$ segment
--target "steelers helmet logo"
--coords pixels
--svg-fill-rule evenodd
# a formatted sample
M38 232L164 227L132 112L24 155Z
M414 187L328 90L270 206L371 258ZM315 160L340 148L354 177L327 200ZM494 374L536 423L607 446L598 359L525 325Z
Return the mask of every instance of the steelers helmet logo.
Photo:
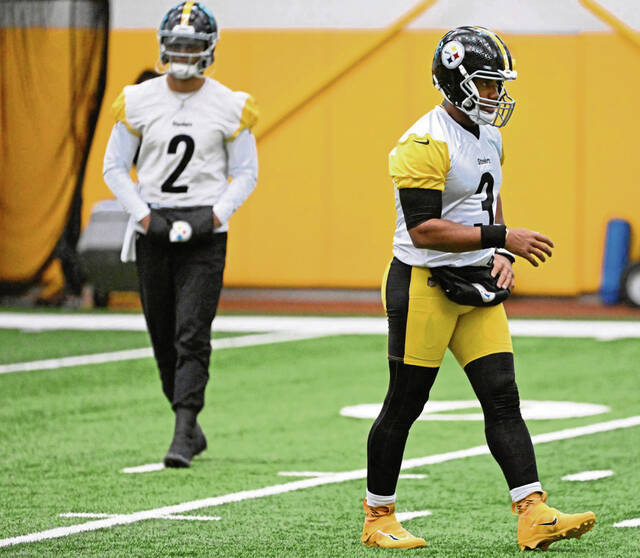
M454 40L447 43L443 46L441 56L442 62L446 68L453 69L460 65L465 55L465 50L463 45L459 42Z

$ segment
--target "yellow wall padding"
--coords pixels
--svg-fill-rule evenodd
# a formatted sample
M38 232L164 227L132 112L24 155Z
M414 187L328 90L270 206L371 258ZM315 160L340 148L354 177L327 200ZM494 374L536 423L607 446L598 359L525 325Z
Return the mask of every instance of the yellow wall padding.
M640 49L640 34L594 0L580 0L580 3L598 18L612 27L619 35L627 40L636 47Z
M405 31L259 142L260 174L257 189L231 220L229 255L225 281L228 286L336 287L377 288L390 257L395 223L394 193L387 169L388 154L407 127L442 99L431 83L430 69L434 48L445 31ZM514 115L503 131L505 151L503 198L506 224L538 230L552 237L557 247L549 262L536 270L523 260L516 265L516 287L519 294L571 295L598 290L606 221L612 217L627 218L637 231L640 226L640 158L636 153L635 127L630 124L640 84L640 73L631 70L639 64L640 51L617 34L539 35L512 35L500 33L517 61L518 79L507 86L517 102ZM234 89L249 91L256 99L262 115L255 132L302 98L365 48L380 31L346 30L227 30L217 48L214 77ZM107 109L125 84L132 83L143 67L153 67L158 53L153 30L122 30L111 33L109 82L85 181L83 219L86 224L93 202L113 196L102 182L101 170L104 151L113 121Z
M102 32L88 29L1 28L0 55L3 64L0 73L0 104L2 116L0 186L0 282L17 283L31 280L43 267L51 255L66 224L88 131L88 117L95 101L90 85L97 81L98 64L92 63L93 51L85 46L93 43ZM72 40L78 49L69 48ZM82 81L82 90L78 86L78 80ZM70 72L73 66L78 72Z
M372 40L360 50L342 60L340 66L318 83L283 111L275 116L260 128L257 139L262 139L281 125L315 98L360 66L366 59L374 54L388 42L402 32L404 28L425 12L437 2L437 0L422 0L391 24L384 31L373 36Z

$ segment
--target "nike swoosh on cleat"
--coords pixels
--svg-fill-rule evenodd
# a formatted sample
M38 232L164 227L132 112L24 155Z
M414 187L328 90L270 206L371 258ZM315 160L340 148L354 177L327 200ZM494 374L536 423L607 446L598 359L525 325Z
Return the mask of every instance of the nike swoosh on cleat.
M544 526L554 526L557 524L558 520L557 515L552 522L540 523L537 525Z
M425 141L412 140L414 141L414 142L422 144L427 145L430 143L429 140Z
M400 538L393 535L389 533L386 533L380 530L378 530L378 533L383 534L381 535L386 536L396 541L407 540L410 538L408 537Z

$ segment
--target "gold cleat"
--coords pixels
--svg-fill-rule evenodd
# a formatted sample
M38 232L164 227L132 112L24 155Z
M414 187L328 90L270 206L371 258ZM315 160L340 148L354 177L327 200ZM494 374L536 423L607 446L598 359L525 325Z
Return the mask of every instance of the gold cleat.
M579 538L586 532L592 529L596 521L596 515L591 511L575 514L566 514L546 505L547 496L546 492L534 492L525 498L512 504L512 512L518 516L517 540L521 550L532 550L536 549L547 550L552 543L562 539Z
M363 505L366 514L361 539L362 543L368 546L386 548L405 548L403 549L422 547L426 546L426 542L423 538L416 537L402 527L402 526L395 516L395 504L371 507L367 503L365 498Z

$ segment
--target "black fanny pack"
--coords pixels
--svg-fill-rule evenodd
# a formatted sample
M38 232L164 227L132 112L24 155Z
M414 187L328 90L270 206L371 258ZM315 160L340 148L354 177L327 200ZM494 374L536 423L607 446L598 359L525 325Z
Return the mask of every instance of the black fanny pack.
M454 302L462 305L479 306L493 306L501 303L508 298L511 292L508 288L498 288L497 283L498 277L491 277L493 259L489 264L484 266L451 267L447 266L430 268L433 280L442 288L448 298Z
M170 244L177 243L196 243L211 240L213 236L213 211L212 206L196 206L184 208L160 208L151 210L149 227L147 233L148 238L154 242Z

